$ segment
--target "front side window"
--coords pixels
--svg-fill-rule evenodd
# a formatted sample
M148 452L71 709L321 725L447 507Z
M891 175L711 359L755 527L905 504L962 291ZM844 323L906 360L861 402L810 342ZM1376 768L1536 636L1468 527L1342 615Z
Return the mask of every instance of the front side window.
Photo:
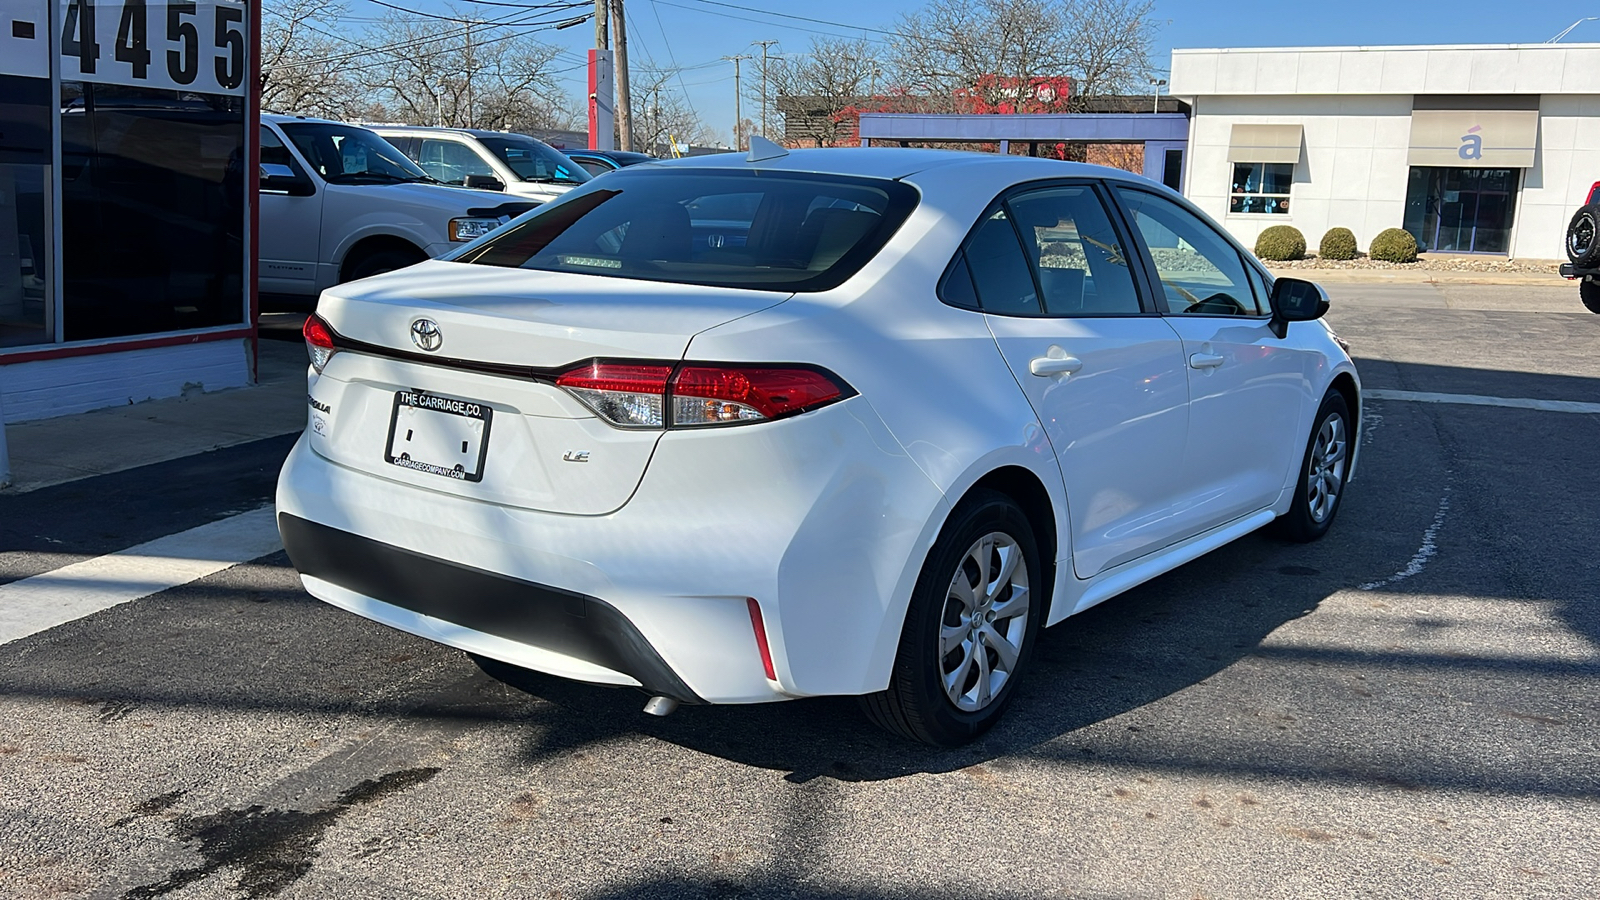
M1290 163L1233 163L1233 175L1231 184L1229 209L1231 213L1288 214L1294 165Z
M690 172L642 167L618 170L540 208L537 213L462 250L452 258L457 262L683 283L777 291L821 291L840 285L882 249L917 203L916 189L897 181L818 174L753 171Z
M376 134L366 129L333 123L307 122L288 122L280 126L289 139L321 177L330 183L387 183L420 181L425 182L434 180L395 147Z
M1202 315L1252 316L1265 314L1264 305L1258 301L1238 250L1209 225L1173 201L1141 190L1118 188L1118 193L1149 250L1171 313Z
M525 182L549 183L574 185L590 181L590 175L570 159L542 142L526 138L496 136L479 138L480 142Z

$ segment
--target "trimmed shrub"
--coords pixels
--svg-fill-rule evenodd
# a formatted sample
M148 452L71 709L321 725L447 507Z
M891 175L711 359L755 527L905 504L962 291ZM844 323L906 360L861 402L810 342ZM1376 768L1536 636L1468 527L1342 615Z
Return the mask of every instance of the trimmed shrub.
M1418 257L1418 248L1415 238L1407 231L1397 228L1389 228L1378 234L1370 244L1368 254L1371 259L1396 263L1409 263L1416 262Z
M1352 232L1348 228L1336 227L1329 230L1322 238L1318 250L1318 256L1323 259L1336 260L1352 260L1358 256L1357 242Z
M1303 234L1293 226L1283 225L1275 225L1267 228L1258 237L1254 250L1256 256L1262 260L1279 261L1299 260L1305 256L1306 244Z

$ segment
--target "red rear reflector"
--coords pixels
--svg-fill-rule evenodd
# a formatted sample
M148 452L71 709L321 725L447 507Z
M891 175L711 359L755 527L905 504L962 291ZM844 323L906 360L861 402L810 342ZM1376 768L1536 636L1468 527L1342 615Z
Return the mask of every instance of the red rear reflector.
M728 401L754 410L767 419L771 419L805 410L839 399L845 395L841 386L825 374L812 369L793 367L736 367L684 366L673 380L673 396Z
M317 315L310 315L305 320L302 331L303 336L307 343L313 346L325 349L334 349L334 344L331 332L325 323Z
M747 603L761 660L766 678L773 681L777 680L761 611L758 602L753 598L747 598Z

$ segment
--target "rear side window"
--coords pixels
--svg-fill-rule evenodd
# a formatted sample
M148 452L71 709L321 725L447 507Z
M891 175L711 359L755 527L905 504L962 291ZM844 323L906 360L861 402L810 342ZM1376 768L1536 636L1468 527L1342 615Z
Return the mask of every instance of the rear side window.
M879 252L917 204L918 194L909 185L887 180L816 174L757 171L701 172L643 167L617 170L545 206L534 215L461 250L454 258L457 262L785 292L827 290L843 283Z
M987 312L1003 315L1039 315L1040 309L1034 283L1015 230L1006 211L1003 207L990 214L970 238L963 252L981 308Z

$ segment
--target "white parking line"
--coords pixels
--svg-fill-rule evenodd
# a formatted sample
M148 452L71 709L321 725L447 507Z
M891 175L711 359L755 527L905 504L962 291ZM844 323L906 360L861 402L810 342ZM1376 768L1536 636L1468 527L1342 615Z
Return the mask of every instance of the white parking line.
M1363 396L1373 399L1504 407L1586 414L1600 414L1600 403L1591 402L1521 398L1510 398L1480 395L1370 389L1363 391Z
M269 505L111 554L84 561L0 586L0 644L5 644L103 610L211 575L237 564L281 550L273 506Z

